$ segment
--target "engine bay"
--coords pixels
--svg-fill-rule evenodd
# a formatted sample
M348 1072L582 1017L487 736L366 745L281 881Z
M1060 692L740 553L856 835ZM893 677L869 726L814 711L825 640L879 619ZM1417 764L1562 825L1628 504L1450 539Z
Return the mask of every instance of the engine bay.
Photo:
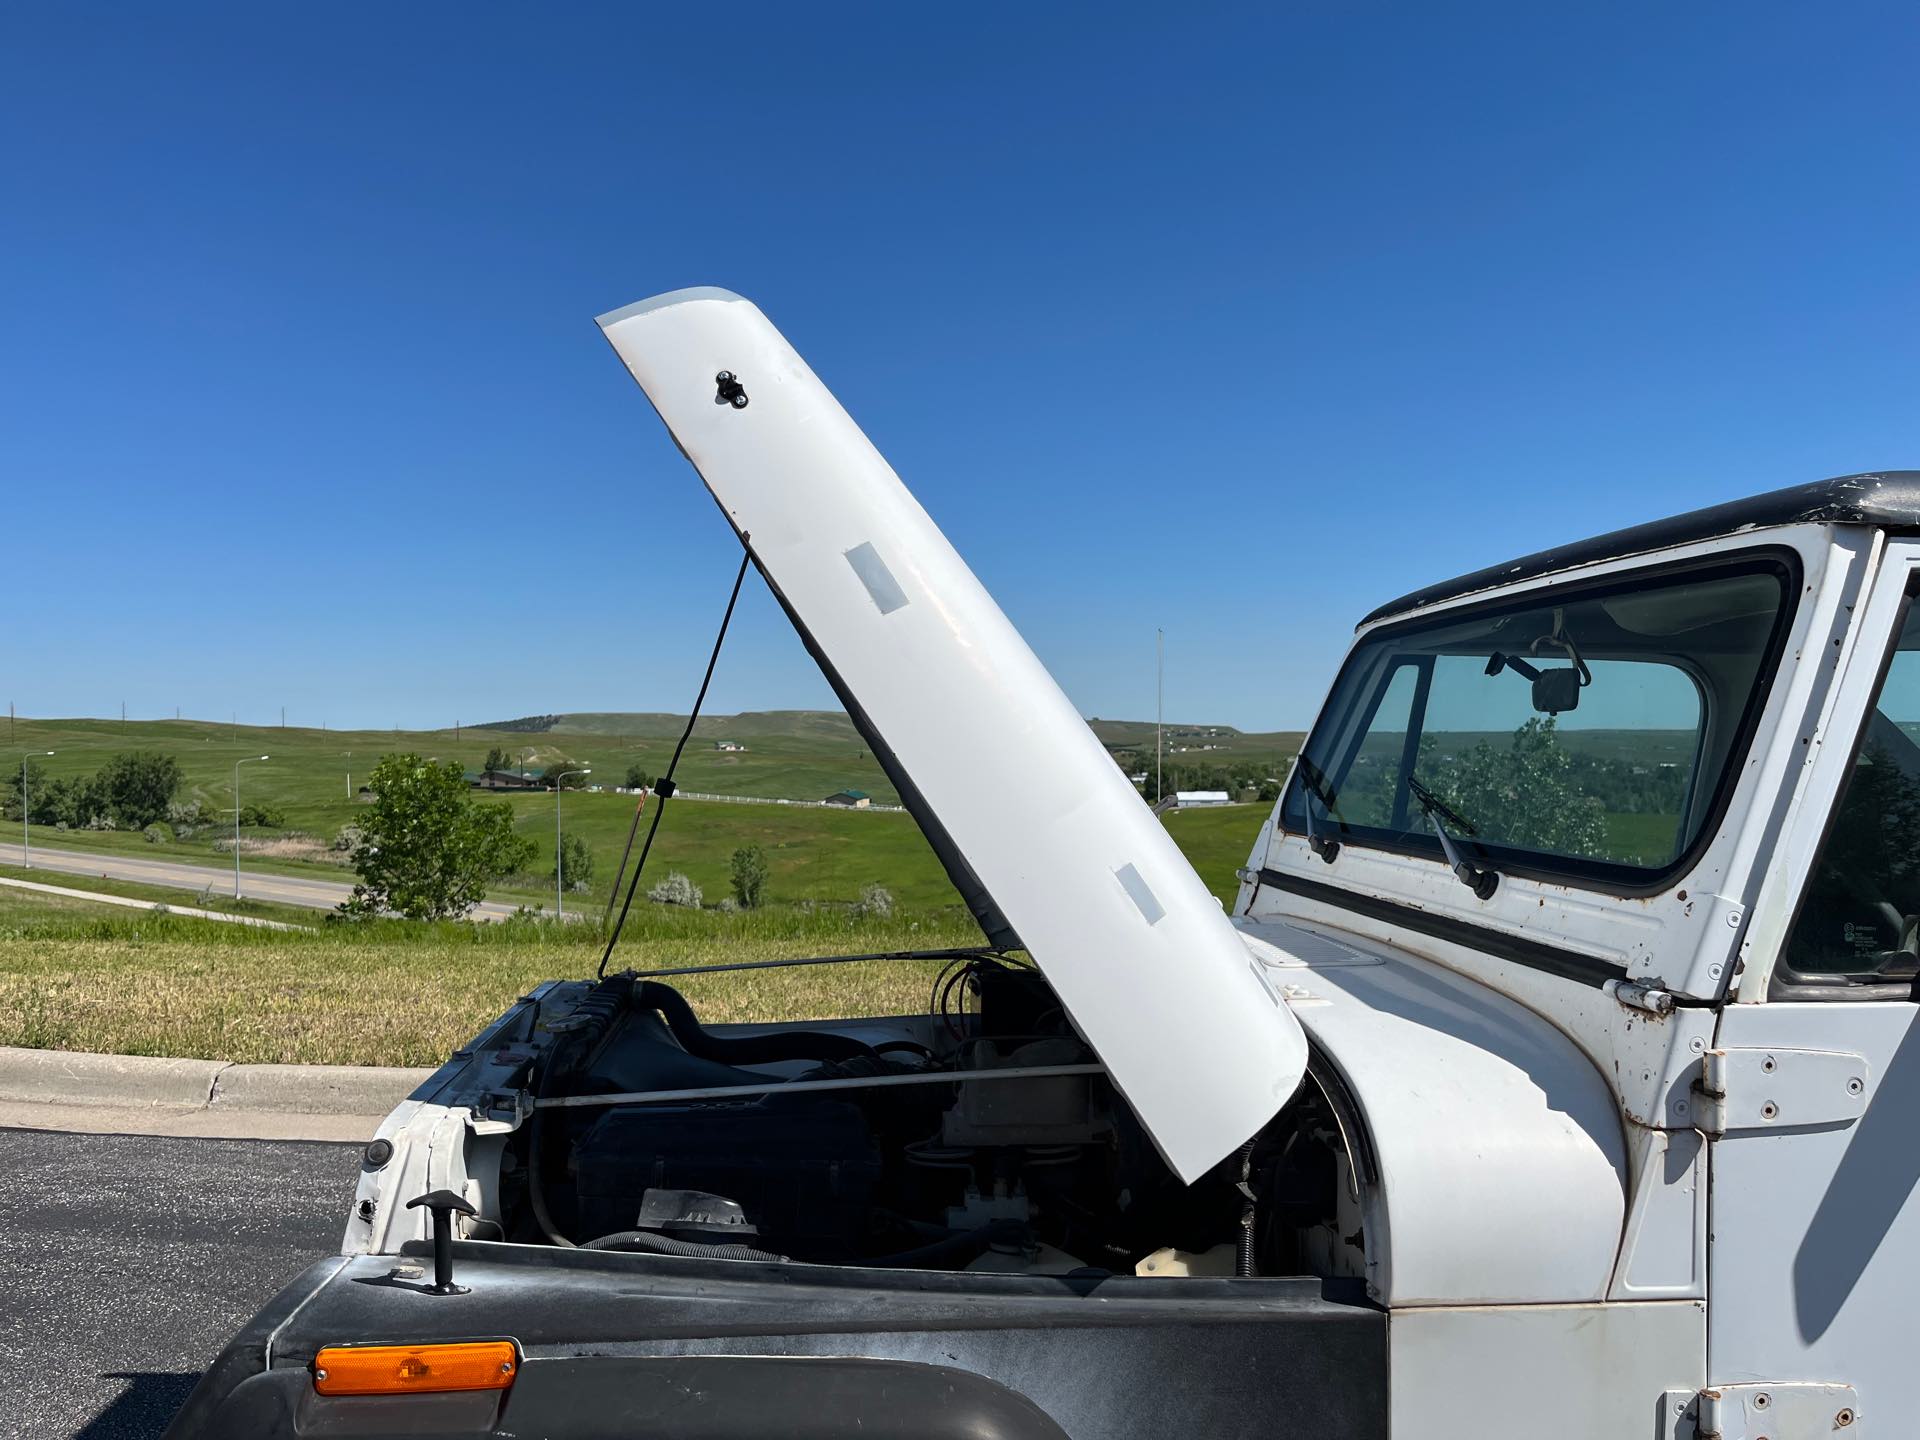
M626 972L583 987L570 1007L556 997L528 1022L523 1076L531 1117L497 1140L498 1170L474 1235L526 1244L851 1266L1058 1274L1209 1275L1362 1274L1364 1260L1357 1192L1340 1125L1325 1091L1311 1078L1262 1132L1190 1186L1172 1173L1035 966L983 952L950 958L931 983L927 1015L776 1025L703 1025L686 997L665 981Z

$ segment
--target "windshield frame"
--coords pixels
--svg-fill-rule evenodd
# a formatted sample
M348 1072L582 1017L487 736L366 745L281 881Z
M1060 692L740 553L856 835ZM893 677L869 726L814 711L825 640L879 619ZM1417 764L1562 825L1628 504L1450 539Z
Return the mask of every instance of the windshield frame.
M1692 869L1721 830L1769 698L1780 675L1781 662L1803 594L1803 562L1796 549L1775 544L1634 567L1598 576L1525 586L1481 599L1414 612L1363 630L1342 665L1323 708L1301 746L1301 757L1312 756L1324 727L1343 719L1333 711L1355 668L1375 643L1403 634L1547 605L1592 600L1646 588L1650 583L1731 578L1742 574L1771 573L1780 578L1781 598L1749 692L1698 827L1680 853L1661 867L1645 867L1488 843L1475 834L1455 837L1462 850L1505 876L1545 882L1621 896L1645 896L1665 891ZM1352 825L1322 805L1315 816L1321 834L1347 847L1446 862L1438 838L1418 829L1393 830ZM1426 687L1413 658L1393 659L1370 695L1360 697L1364 712L1333 757L1315 760L1321 770L1344 777L1386 694L1393 671L1404 665L1416 667L1415 710L1424 708ZM1302 805L1309 803L1297 762L1273 812L1275 835L1301 835ZM1701 782L1699 755L1707 740L1703 710L1689 797ZM1404 784L1394 800L1403 804Z

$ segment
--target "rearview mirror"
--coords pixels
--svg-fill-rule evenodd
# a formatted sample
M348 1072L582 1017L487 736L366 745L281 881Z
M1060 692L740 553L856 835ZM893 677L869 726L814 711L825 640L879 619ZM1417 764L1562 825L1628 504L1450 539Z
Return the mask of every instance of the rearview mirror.
M1531 682L1532 706L1536 712L1553 715L1576 709L1582 682L1580 670L1574 668L1554 668L1538 671Z

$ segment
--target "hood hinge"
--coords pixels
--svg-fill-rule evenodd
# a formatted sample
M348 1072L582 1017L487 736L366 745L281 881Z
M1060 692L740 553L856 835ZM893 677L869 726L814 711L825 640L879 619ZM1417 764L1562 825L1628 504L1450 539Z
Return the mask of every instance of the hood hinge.
M1865 1056L1851 1052L1791 1049L1727 1048L1706 1051L1701 1060L1700 1072L1693 1085L1695 1128L1714 1139L1732 1132L1815 1125L1850 1124L1863 1114L1869 1097L1869 1070Z
M1657 981L1636 981L1621 979L1610 979L1603 984L1604 991L1623 1006L1657 1016L1663 1017L1671 1014L1677 1006L1675 996Z

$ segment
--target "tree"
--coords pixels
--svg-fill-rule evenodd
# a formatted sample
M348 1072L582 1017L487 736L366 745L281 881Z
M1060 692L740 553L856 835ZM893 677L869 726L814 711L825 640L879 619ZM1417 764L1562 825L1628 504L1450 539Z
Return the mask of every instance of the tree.
M653 780L639 764L628 765L625 777L625 787L631 790L650 788Z
M567 834L562 839L556 876L563 879L565 889L573 891L585 891L591 888L594 870L594 857L586 841L576 834ZM549 871L550 878L556 875L556 871Z
M48 786L44 767L36 761L23 758L17 767L12 768L7 777L7 797L4 803L4 817L16 821L22 819L22 783L24 778L27 800L34 806L34 812L30 819L36 823L43 823L41 813L45 805L43 798Z
M504 771L509 768L510 762L507 752L500 747L494 746L488 750L482 768L484 772Z
M436 764L410 753L384 756L368 781L374 798L358 821L363 833L350 858L361 880L341 911L358 917L392 913L411 919L438 919L463 917L482 899L487 883L524 867L535 853L533 842L513 833L513 810L507 803L473 801L458 763Z
M114 755L96 775L95 781L99 795L106 808L121 825L132 830L166 819L169 807L184 780L180 766L173 757L150 751L136 751Z
M1510 747L1500 751L1484 740L1463 752L1432 759L1432 736L1422 739L1419 776L1493 842L1523 849L1542 850L1577 856L1600 857L1606 853L1605 809L1598 798L1581 792L1571 776L1572 760L1559 738L1555 718L1531 717L1513 733Z
M550 788L564 788L577 789L584 788L586 780L577 761L570 760L558 760L546 767L541 776L542 782Z
M764 852L758 845L737 848L732 854L730 864L730 878L734 897L742 908L756 908L761 902L768 873Z

